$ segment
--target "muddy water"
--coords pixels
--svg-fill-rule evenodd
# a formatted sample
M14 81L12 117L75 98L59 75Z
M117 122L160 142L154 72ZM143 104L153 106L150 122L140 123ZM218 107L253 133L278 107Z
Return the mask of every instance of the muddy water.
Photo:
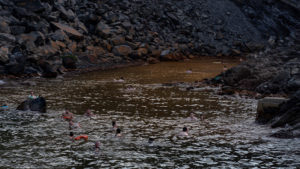
M75 77L52 79L54 80L34 79L37 85L32 87L21 86L0 88L1 103L6 102L10 109L0 111L0 168L115 168L209 168L213 167L228 168L296 168L300 166L300 139L281 140L267 137L268 133L273 132L266 126L258 126L254 123L256 104L256 100L236 97L222 97L215 94L215 88L204 88L197 91L186 91L184 84L175 87L162 85L162 83L176 82L180 81L191 82L214 76L224 68L217 60L206 59L189 62L165 63L83 74ZM34 112L19 112L14 110L19 103L32 91L47 98L48 112L42 115ZM81 128L72 130L75 135L85 134L89 136L89 142L80 141L72 142L69 138L69 132L68 123L59 118L65 108L74 113L76 122L80 122ZM123 138L115 138L111 125L114 119L123 132ZM190 136L182 138L177 136L184 126L188 126ZM188 121L189 112L194 112L199 119L203 116L204 120ZM91 109L95 116L88 118L83 115L86 109ZM94 151L94 141L101 141L100 151ZM113 78L124 77L125 82L116 82ZM149 137L156 138L151 146L147 142ZM237 63L231 60L227 65L231 66ZM192 69L192 73L186 73L187 69Z

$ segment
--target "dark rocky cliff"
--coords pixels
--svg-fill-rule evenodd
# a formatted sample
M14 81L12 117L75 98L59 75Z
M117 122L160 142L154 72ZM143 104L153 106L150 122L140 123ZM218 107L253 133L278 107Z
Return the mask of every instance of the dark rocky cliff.
M212 1L206 0L197 1L185 0L105 0L101 1L91 0L0 0L0 74L29 75L42 74L49 77L54 77L59 73L63 73L66 69L70 69L105 65L107 66L138 61L146 61L154 63L160 60L181 60L194 55L223 56L233 56L262 50L270 45L290 42L294 35L294 31L299 23L299 17L297 13L297 5L280 5L281 2L269 0L265 1L219 0Z

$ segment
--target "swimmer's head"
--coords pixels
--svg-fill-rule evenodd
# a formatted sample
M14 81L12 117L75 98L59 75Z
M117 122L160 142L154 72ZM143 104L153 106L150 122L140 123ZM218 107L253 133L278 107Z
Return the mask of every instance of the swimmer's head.
M150 144L154 142L154 138L149 138L148 141L149 145Z
M116 131L116 134L120 134L121 133L121 129L119 127Z
M187 132L187 127L183 127L183 132Z
M95 143L95 148L100 148L100 142L98 141L96 142Z
M73 137L74 136L73 132L70 132L70 137Z

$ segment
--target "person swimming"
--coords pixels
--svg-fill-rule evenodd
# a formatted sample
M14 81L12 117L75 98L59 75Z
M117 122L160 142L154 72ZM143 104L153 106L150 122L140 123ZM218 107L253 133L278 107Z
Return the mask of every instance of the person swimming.
M71 120L69 122L69 130L80 128L81 128L80 123L78 123L80 122L76 123Z
M119 79L114 79L114 82L125 82L125 81L124 77L120 77Z
M4 104L0 107L4 109L8 108L7 104Z
M73 119L73 114L71 113L67 110L62 114L61 118L65 119L63 120L69 121Z
M223 71L227 71L228 69L226 65L223 66Z
M74 133L72 132L70 132L70 139L73 141L77 141L82 139L86 141L88 141L88 136L86 135L82 135L75 137L74 138Z
M30 99L35 99L39 97L35 96L33 92L32 91L31 94L27 97Z
M179 136L188 136L189 134L188 135L188 131L187 127L183 127L182 133L181 131L179 134Z
M185 72L188 74L192 73L192 69L189 69Z
M98 151L100 150L100 141L96 141L95 144L95 150Z
M117 128L116 133L116 135L114 136L118 137L122 137L121 129L119 128Z
M112 121L112 126L113 128L111 129L116 130L118 129L118 125L117 127L116 121Z
M85 116L90 117L94 116L94 115L89 108L85 113Z
M153 144L154 140L155 139L150 137L148 140L149 145L150 144Z
M195 115L195 114L191 112L189 118L188 116L188 120L193 121L197 121L198 119Z

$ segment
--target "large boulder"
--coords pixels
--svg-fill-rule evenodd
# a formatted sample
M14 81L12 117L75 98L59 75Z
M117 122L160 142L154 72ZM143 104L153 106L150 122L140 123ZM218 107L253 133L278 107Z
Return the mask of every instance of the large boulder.
M103 22L99 22L97 25L96 29L97 31L100 35L101 36L105 38L110 36L112 32L112 29L109 27L111 26L109 26Z
M300 90L298 90L287 102L281 105L279 113L280 117L273 122L272 125L273 128L278 127L283 127L288 124L288 125L293 126L300 124Z
M126 45L118 45L120 46L115 46L113 49L113 53L117 56L127 56L131 54L132 54L132 50L130 46Z
M256 122L257 122L260 124L265 124L269 122L273 119L279 115L280 105L285 102L287 101L287 99L278 97L267 97L258 101L257 110Z
M29 98L21 103L17 108L17 110L28 111L26 110L37 111L42 113L46 113L46 101L43 97L39 97L35 99L33 99Z
M66 33L71 37L75 38L76 39L82 39L83 37L83 35L78 31L70 26L60 23L56 22L51 22L53 25Z

